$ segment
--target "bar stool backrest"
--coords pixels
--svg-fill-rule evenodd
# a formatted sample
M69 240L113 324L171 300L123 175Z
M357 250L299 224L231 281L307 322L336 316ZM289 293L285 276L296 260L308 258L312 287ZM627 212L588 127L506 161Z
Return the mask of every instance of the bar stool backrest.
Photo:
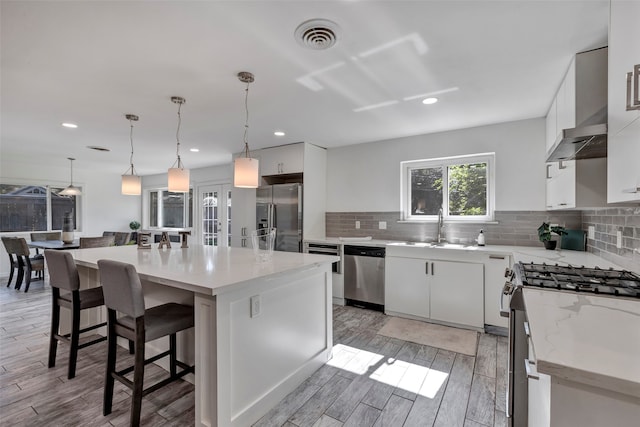
M108 308L130 316L134 319L144 315L145 311L144 297L140 280L134 265L111 260L98 260L98 264L103 291L105 304Z
M71 254L65 251L51 250L45 250L44 253L48 268L51 286L63 289L71 292L79 289L80 283L79 276L75 262Z
M79 242L80 249L88 248L92 248L113 246L115 243L115 236L105 236L101 237L80 237Z

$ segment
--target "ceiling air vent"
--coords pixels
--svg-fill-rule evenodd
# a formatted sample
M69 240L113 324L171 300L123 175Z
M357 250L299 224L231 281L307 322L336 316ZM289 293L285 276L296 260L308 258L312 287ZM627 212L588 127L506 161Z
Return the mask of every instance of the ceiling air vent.
M337 42L339 34L339 26L335 23L331 21L323 19L313 19L304 22L297 27L294 34L297 41L301 46L315 50L324 50L330 48Z
M99 146L87 146L87 148L94 150L103 152L107 152L112 151L108 148Z

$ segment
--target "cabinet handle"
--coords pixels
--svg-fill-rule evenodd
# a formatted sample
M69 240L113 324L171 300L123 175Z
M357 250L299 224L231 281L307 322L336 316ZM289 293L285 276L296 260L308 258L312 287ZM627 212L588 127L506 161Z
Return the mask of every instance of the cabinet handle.
M640 110L639 90L638 86L640 82L640 64L636 64L632 72L627 73L626 109L625 111ZM633 78L633 104L632 101L632 76Z
M547 164L546 167L546 179L551 179L551 177L549 173L550 171L551 164Z
M566 168L567 167L564 163L564 161L559 161L559 166L557 167L561 170Z
M244 238L242 239L241 240L241 247L246 247L246 239Z
M432 261L431 266L431 274L433 277L434 273L434 264Z
M493 255L489 255L489 258L492 259L497 259L504 260L505 258L505 256Z
M526 358L524 362L525 364L525 368L527 376L527 378L535 380L539 380L539 376L537 371L534 371L532 367L532 363L527 359Z
M567 203L559 203L559 206L567 206Z
M428 260L425 264L425 274L428 275L429 273L429 264Z

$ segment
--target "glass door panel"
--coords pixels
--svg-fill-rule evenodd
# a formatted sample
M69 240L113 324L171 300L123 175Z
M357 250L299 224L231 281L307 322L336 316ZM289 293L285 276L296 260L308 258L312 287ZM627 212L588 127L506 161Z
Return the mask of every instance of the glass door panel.
M199 192L200 227L201 243L204 245L217 246L230 246L231 236L231 194L230 185L227 184L223 185L208 185L200 187Z

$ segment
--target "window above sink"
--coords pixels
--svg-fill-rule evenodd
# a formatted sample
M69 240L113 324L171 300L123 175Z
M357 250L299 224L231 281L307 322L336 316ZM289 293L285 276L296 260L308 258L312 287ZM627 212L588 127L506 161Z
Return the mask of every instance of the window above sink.
M438 215L441 207L444 221L457 221L490 222L494 219L495 153L483 153L471 155L407 161L401 162L401 208L403 221L432 222L438 221Z

